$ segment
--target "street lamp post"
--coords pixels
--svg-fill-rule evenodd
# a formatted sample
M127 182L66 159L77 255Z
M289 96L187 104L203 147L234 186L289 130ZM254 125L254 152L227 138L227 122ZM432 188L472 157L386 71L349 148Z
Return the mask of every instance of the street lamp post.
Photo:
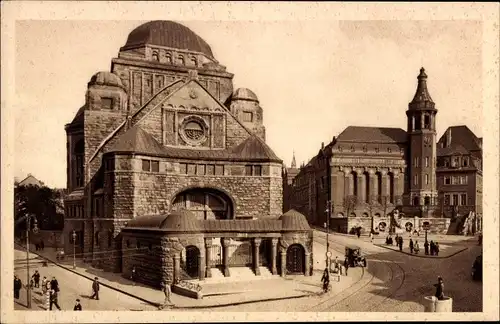
M31 219L33 216L34 220L34 226L33 230L35 233L38 231L37 224L37 220L35 216L33 215L28 215L26 221L27 219L26 234L26 250L27 276L26 286L27 292L27 307L31 309L31 294L30 275L30 271L29 262L30 258L29 253L30 247L29 238L31 227Z
M328 255L329 249L329 234L330 226L331 210L332 202L333 201L329 200L327 202L327 210L325 211L327 215L327 220L324 224L324 226L326 230L326 247L327 253ZM327 268L328 266L328 256L327 254L326 260Z
M74 229L72 233L73 243L73 269L76 269L76 233Z

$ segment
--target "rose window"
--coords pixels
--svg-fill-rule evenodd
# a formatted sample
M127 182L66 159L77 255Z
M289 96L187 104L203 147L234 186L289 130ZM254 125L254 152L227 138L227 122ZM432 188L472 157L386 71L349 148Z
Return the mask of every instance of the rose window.
M184 129L187 138L193 141L197 141L201 140L204 136L204 130L200 124L194 121L192 121L187 123Z

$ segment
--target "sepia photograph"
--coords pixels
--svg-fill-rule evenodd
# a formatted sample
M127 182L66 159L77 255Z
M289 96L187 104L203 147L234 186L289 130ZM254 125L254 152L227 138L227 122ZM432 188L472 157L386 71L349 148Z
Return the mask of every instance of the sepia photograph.
M499 4L457 7L457 16L434 17L437 11L420 6L420 14L410 15L411 6L406 6L401 19L384 16L383 4L373 4L371 15L357 6L340 3L213 3L55 2L51 13L48 2L31 3L10 3L2 22L2 70L2 273L2 322L95 321L97 314L107 314L101 320L119 322L175 319L223 321L224 314L240 313L242 320L276 320L328 320L368 318L386 319L393 312L415 319L452 319L457 313L484 320L498 320L498 268L498 231L490 226L498 223L498 43L498 13L485 15Z

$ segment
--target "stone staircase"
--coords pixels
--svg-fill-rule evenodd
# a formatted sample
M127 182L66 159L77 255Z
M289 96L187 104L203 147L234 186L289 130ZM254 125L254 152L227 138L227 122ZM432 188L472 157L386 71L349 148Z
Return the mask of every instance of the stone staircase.
M211 277L201 281L197 279L191 281L195 282L199 282L201 284L225 283L238 282L252 281L259 280L270 279L280 277L276 275L272 275L271 271L266 267L259 267L260 271L260 275L256 276L252 268L248 267L233 267L229 269L230 275L229 277L225 277L221 269L217 268L211 268Z

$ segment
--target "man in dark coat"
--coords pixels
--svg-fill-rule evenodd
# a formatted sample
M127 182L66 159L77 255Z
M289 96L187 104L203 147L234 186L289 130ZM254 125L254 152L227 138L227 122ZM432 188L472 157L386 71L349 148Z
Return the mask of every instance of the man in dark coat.
M429 255L429 244L427 240L426 240L424 244L424 247L425 255Z
M401 237L399 237L399 250L402 251L403 245L403 238Z
M20 291L22 287L22 282L15 274L14 279L14 297L15 299L19 299L20 295Z
M439 252L439 246L438 242L435 242L434 247L435 255L438 256Z
M82 307L80 303L80 300L78 299L76 299L76 302L73 310L76 311L82 311Z
M435 245L433 241L431 239L430 246L430 255L434 255L435 253Z
M40 274L36 269L35 272L32 277L32 278L34 282L34 286L35 288L39 288L40 278Z
M349 263L347 256L344 261L345 274L347 277L348 273Z
M444 286L443 279L440 277L438 277L438 283L433 285L436 287L436 291L435 296L438 300L443 300L444 298Z
M58 291L52 289L50 293L50 302L49 309L52 310L52 306L55 305L58 310L61 310L60 306L58 304Z
M100 285L98 279L98 277L95 277L94 281L92 285L93 295L89 298L92 299L95 297L96 300L99 300L99 291Z
M413 254L414 244L412 239L410 239L409 244L410 253Z
M51 289L52 289L57 292L59 292L60 289L59 288L57 279L54 276L51 281Z

